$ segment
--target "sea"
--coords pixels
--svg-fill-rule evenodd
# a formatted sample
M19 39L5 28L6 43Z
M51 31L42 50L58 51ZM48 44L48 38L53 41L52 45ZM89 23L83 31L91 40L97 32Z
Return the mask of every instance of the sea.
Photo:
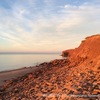
M54 54L50 53L46 54L48 53L44 54L46 53L40 53L36 54L34 53L32 54L0 54L0 72L5 71L17 69L25 67L36 66L34 65L39 65L40 63L47 62L51 61L55 59L62 59L62 56L61 58L60 53L52 53Z

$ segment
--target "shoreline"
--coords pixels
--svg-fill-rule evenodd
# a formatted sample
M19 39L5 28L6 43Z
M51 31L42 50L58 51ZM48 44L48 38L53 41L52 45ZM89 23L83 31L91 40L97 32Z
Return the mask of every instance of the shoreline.
M0 73L4 73L14 71L26 69L31 68L36 66L30 66L28 67L24 67L13 69L11 69L0 71Z
M36 70L38 68L35 66L30 66L28 67L24 67L16 69L9 70L3 71L0 72L0 86L1 86L7 81L12 80L16 78L24 75Z
M58 64L59 66L61 66L60 62L60 61L64 62L63 61L65 62L61 64L67 63L66 62L67 59L54 59L54 60L47 62L39 63L41 64L33 66L18 68L19 69L15 69L3 71L0 72L0 86L4 86L2 85L8 81L10 81L17 78L25 75L29 73L34 72L40 69L42 69L48 66L54 66ZM60 64L60 65L59 65L59 64Z

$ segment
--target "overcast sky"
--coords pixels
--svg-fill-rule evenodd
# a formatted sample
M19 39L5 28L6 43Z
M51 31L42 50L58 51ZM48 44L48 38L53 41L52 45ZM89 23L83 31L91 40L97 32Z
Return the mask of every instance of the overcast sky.
M0 0L0 52L60 52L63 50L77 47L84 38L91 35L95 34L100 33L100 0Z

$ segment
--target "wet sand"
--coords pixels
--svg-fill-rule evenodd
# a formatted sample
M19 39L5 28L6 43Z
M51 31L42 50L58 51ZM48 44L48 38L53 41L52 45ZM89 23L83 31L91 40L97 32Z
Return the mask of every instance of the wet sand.
M26 74L31 72L36 69L35 65L34 67L26 67L18 69L5 71L0 72L0 86L2 86L6 80L10 80L16 78L20 76L22 76Z

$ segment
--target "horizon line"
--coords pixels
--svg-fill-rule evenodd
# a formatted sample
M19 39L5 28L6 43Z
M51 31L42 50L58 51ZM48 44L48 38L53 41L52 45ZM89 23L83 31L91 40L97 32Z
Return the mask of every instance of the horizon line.
M62 52L0 52L0 54L57 54Z

